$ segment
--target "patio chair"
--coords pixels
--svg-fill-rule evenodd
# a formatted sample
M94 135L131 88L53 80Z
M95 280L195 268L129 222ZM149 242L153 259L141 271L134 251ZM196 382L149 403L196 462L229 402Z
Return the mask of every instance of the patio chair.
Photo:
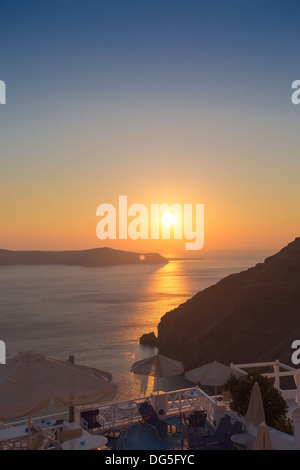
M102 423L100 422L99 415L99 410L95 409L91 410L89 410L81 412L80 421L80 425L87 431L92 434L95 434L100 433L99 432L102 427Z
M241 422L237 421L231 426L231 428L225 440L222 442L217 443L213 444L209 444L205 445L204 450L236 450L236 446L235 445L231 439L232 436L236 434L241 434L243 431L243 425Z
M188 430L196 435L200 428L204 429L206 424L207 417L207 413L204 411L196 411L191 414L189 419Z
M229 415L224 415L222 418L214 435L199 436L191 435L187 436L189 447L190 449L197 450L202 449L205 445L210 444L216 444L222 442L224 442L228 435L232 426L231 419Z
M169 435L169 434L173 435L178 433L179 429L175 426L168 422L164 420L160 420L157 415L154 409L150 403L146 401L139 405L139 412L142 418L142 423L147 425L153 428L156 432L158 439L162 439L159 434L160 433L164 435Z
M103 434L103 436L107 438L108 441L107 446L110 449L116 449L119 444L118 442L120 438L122 440L123 428L119 429L115 429L111 428L112 429L107 429Z
M204 411L197 410L197 411L185 413L181 413L178 417L179 424L180 428L184 430L186 435L189 433L194 434L198 434L199 430L203 430L205 427L207 419L207 413Z

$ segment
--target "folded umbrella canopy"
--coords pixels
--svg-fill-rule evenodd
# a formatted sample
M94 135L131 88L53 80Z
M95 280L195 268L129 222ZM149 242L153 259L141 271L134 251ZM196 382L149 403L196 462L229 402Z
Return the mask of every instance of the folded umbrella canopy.
M112 398L117 390L117 386L109 382L101 373L87 367L71 363L65 360L40 354L33 351L29 351L17 355L7 361L6 365L0 366L0 421L6 421L26 416L30 416L34 413L50 406L57 407L69 407L89 404Z
M259 426L256 438L254 445L253 450L273 450L273 447L270 435L268 428L264 422L262 422Z
M245 420L247 424L251 424L258 427L261 423L266 421L264 408L261 394L260 389L258 382L255 382L251 393L250 400L248 406L246 415Z
M141 360L134 363L132 366L131 372L142 375L153 376L157 377L157 389L159 389L159 377L171 376L178 375L184 373L184 368L182 363L173 359L157 354Z

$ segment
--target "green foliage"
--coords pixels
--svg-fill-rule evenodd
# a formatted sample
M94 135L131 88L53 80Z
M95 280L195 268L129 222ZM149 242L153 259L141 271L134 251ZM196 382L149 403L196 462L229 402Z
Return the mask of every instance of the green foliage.
M274 427L280 431L285 433L288 434L293 435L294 433L293 421L289 418L287 419L283 418L279 418L276 422Z
M269 426L274 427L281 426L282 430L290 427L286 418L288 407L280 392L276 389L274 387L270 379L263 376L257 371L253 371L246 375L241 377L238 379L232 375L230 379L227 382L225 388L230 391L231 397L231 409L235 411L242 416L246 416L252 390L255 382L258 382L260 389L265 412L266 424Z

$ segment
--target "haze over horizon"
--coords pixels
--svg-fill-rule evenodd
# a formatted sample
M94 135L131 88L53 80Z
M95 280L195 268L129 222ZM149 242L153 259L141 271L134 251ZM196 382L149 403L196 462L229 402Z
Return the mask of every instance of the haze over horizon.
M220 250L268 250L276 252L299 236L299 180L300 168L298 135L300 108L291 103L291 83L300 78L298 65L300 32L298 22L300 6L291 1L266 1L242 3L237 0L203 2L170 0L151 1L125 0L121 2L65 0L47 2L14 0L1 5L0 32L1 69L0 79L5 81L7 89L7 104L0 107L1 209L0 247L13 250L49 250L84 249L105 246L134 252L157 252L166 256L201 256ZM96 238L96 207L104 202L118 205L118 195L127 195L129 203L205 204L205 234L204 251L184 253L184 240L113 240L104 242Z

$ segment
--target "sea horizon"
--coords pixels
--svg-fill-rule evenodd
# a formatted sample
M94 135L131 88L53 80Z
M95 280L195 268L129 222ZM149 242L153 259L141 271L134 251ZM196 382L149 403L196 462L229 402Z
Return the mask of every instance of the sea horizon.
M165 266L145 265L132 265L101 267L63 266L0 266L0 304L2 315L2 336L6 343L8 356L30 350L67 359L69 355L74 355L76 362L107 371L113 375L113 381L119 387L116 399L132 398L150 394L155 385L152 377L133 376L130 372L131 366L135 361L154 354L156 350L139 344L140 335L153 331L157 333L157 325L164 314L183 303L198 292L216 283L228 275L250 268L263 259L257 255L247 258L187 260L170 261ZM183 377L163 378L160 382L162 388L169 389L184 388L188 383Z

